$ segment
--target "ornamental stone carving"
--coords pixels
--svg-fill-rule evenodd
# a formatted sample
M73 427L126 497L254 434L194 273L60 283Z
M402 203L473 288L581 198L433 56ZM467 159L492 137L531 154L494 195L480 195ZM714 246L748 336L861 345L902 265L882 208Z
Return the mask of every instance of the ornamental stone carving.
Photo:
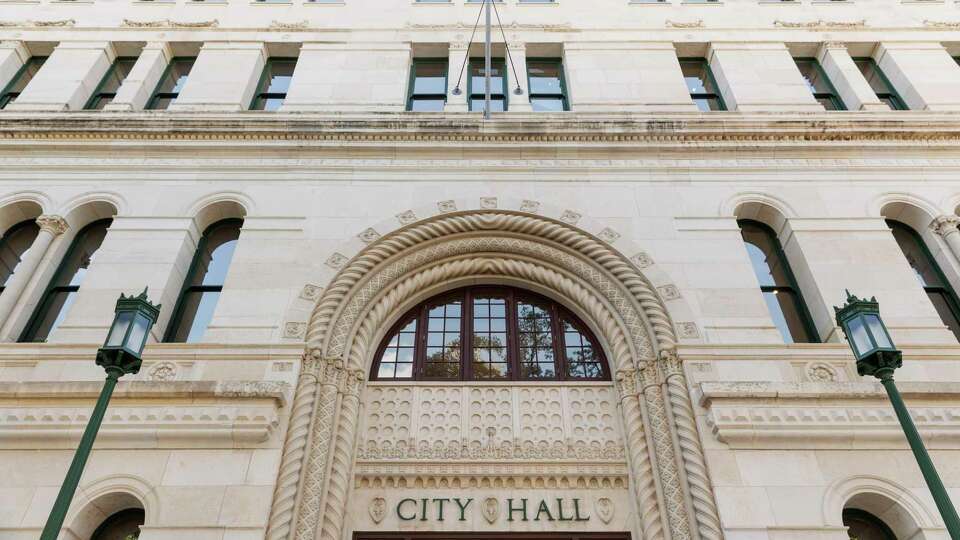
M812 382L839 382L839 375L837 369L831 365L824 362L810 362L805 367L806 378Z
M497 498L489 497L484 499L482 506L482 513L487 522L491 524L495 523L499 517L500 509L500 504Z
M396 215L397 218L401 225L407 225L416 222L418 219L412 210L409 210Z
M369 244L375 241L380 238L380 234L372 228L368 228L360 233L358 237L363 243Z
M64 218L54 215L41 215L36 218L36 222L41 230L49 233L54 236L58 236L64 233L69 228L68 224Z
M598 518L604 523L610 523L614 515L615 509L613 501L607 497L600 497L595 502L595 511Z
M442 201L437 204L438 209L440 213L448 213L457 211L456 204L454 200L445 200L447 201Z
M605 228L598 233L598 237L605 242L610 243L614 242L620 238L620 234L609 228Z
M305 336L307 328L307 323L303 322L287 322L284 326L283 337L289 339L297 339L302 338Z
M581 214L571 210L565 210L559 219L564 222L571 225L575 225L579 222L582 217Z
M325 262L325 264L330 267L337 270L341 269L347 263L349 259L345 256L339 253L333 253Z
M154 363L148 370L148 376L150 380L161 381L171 381L175 379L177 374L177 367L174 362L166 361Z
M681 298L681 293L678 287L672 284L659 287L657 289L661 296L665 300L673 300Z
M302 299L314 302L318 299L323 291L323 288L317 285L311 284L306 284L303 288L299 296Z
M959 232L958 227L960 227L960 216L950 215L936 217L930 224L930 229L940 236L945 237L949 234Z
M640 269L644 269L649 267L653 265L654 263L653 259L646 252L641 252L631 257L631 261L635 265Z
M498 199L495 197L482 197L480 200L480 204L481 208L488 209L494 209L498 208Z
M381 459L401 464L407 461L456 462L489 455L507 464L525 460L570 461L573 467L584 458L621 467L629 463L644 537L657 538L663 535L661 524L668 524L670 537L680 540L693 537L690 526L697 523L702 537L719 521L713 504L686 503L688 473L702 471L690 493L712 500L702 453L688 430L695 429L688 394L663 390L674 379L683 386L682 373L666 382L659 374L657 351L673 348L677 338L673 323L653 285L628 260L607 245L620 236L609 228L605 243L568 225L539 217L486 210L455 215L442 215L444 202L439 205L442 214L382 237L343 266L320 298L311 319L306 339L314 345L306 361L291 416L267 539L278 540L293 537L298 540L337 540L342 536L354 463L367 469ZM497 425L495 436L486 436L487 423L458 432L468 424L440 424L448 438L420 437L411 423L405 435L398 433L404 422L391 424L398 432L390 438L370 438L371 415L360 416L360 395L379 332L393 314L422 290L468 276L472 279L483 275L528 281L552 290L593 321L610 350L611 363L618 373L619 398L628 432L624 438L628 446L567 436L562 426L526 433L527 424ZM639 368L642 391L631 391L627 368ZM430 415L418 414L418 426L429 428ZM298 515L292 515L298 490L302 496ZM648 421L652 446L647 448L644 422ZM498 408L496 391L488 399ZM567 425L583 425L585 421L571 420ZM531 409L515 402L521 411Z
M376 497L371 502L368 510L372 521L377 524L381 523L386 515L386 500L382 497Z
M520 211L523 212L534 214L538 213L540 209L541 203L537 201L529 200L524 200L521 204Z

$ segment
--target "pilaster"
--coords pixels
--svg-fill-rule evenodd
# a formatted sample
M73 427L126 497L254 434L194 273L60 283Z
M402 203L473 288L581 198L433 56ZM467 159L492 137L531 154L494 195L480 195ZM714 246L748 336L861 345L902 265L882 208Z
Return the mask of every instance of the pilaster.
M59 44L54 51L17 99L6 108L11 110L30 111L64 111L81 110L97 87L115 59L116 53L111 42L66 41Z
M504 59L509 76L515 79L507 88L509 104L509 111L522 112L532 112L532 106L530 102L529 81L527 75L527 54L526 43L522 42L509 43L510 57ZM519 87L523 93L518 95L515 91ZM511 57L513 61L513 66L509 65ZM513 74L513 68L517 70Z
M445 108L445 112L466 112L469 110L467 89L469 85L467 79L469 75L466 64L468 53L467 43L463 42L454 42L449 44L448 61L448 93L447 102ZM459 87L459 93L455 92Z
M409 42L365 43L314 43L303 43L286 99L281 109L285 111L344 111L359 112L404 110L411 57L411 48Z
M913 110L956 111L960 110L960 96L955 90L960 87L960 68L943 46L937 42L916 42L900 43L882 42L874 53L874 58L882 71L909 108Z
M888 106L880 101L860 72L849 53L844 43L836 42L826 42L821 47L817 55L817 59L828 78L836 90L847 109L853 111L883 111L890 110Z
M0 91L7 87L30 57L30 54L23 42L19 41L0 41Z
M206 42L201 49L196 61L184 86L177 99L170 107L170 111L217 111L232 112L248 110L268 56L265 46L262 42Z
M602 111L618 112L629 111L697 111L685 84L675 49L671 42L575 42L565 44L564 53L567 82L571 97L571 108L581 112Z
M791 112L795 111L818 112L823 110L808 88L789 51L784 43L758 42L715 42L710 45L707 58L721 94L729 109L747 112Z
M166 69L173 57L169 44L165 42L149 42L142 50L132 69L119 88L115 98L103 108L109 111L124 111L141 110L145 108Z

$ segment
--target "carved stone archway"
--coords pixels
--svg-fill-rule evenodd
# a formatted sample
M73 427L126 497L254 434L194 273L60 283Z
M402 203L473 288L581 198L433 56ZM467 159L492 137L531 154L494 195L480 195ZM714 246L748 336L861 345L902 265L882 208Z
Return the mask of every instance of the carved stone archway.
M376 240L343 266L315 306L307 331L308 348L292 410L267 536L268 540L341 540L356 441L360 393L375 346L384 329L424 290L464 279L507 279L534 284L576 309L594 327L607 349L616 373L633 489L644 539L721 538L721 532L683 371L675 351L677 332L660 294L631 261L603 241L571 225L535 215L491 209L443 214L412 224Z

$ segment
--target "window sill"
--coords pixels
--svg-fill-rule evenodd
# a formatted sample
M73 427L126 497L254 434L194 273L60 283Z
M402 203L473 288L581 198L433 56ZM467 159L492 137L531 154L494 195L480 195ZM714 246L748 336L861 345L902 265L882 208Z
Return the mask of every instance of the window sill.
M504 387L516 386L521 387L535 386L540 387L590 386L599 387L609 387L612 382L608 380L586 380L582 381L576 380L561 381L549 380L529 380L521 381L489 380L447 381L439 380L435 381L423 380L418 381L410 380L368 380L367 386L421 386L470 387L485 387L489 386Z

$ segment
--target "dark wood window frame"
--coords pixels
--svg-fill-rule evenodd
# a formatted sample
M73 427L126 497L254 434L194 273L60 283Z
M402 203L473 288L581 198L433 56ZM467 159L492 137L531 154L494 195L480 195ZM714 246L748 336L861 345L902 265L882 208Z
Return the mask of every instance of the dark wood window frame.
M416 81L418 77L418 69L420 66L433 65L443 65L445 73L448 73L449 67L449 62L447 58L430 58L414 58L411 64L409 87L406 108L407 111L414 111L414 103L417 101L438 101L443 100L445 105L447 100L448 84L449 86L448 75L444 77L444 94L420 93L415 92Z
M508 73L506 69L506 62L505 58L499 57L493 57L491 64L491 70L500 70L502 83L499 90L493 86L495 84L492 79L497 77L492 77L491 82L491 101L503 101L503 112L509 111ZM467 94L468 108L469 112L483 112L483 107L474 110L473 103L476 100L485 100L485 89L482 85L479 89L474 88L473 82L474 78L473 71L475 67L485 70L485 62L484 58L471 57L468 62L468 77L467 82L468 90Z
M32 66L36 66L37 72L41 68L48 58L47 56L33 56L24 63L0 94L0 111L17 99L21 93L10 90L17 85L27 73ZM36 75L30 75L30 81ZM29 84L29 79L26 84Z
M910 110L896 89L891 83L876 61L872 58L868 57L854 57L853 59L858 68L862 72L861 63L870 65L876 72L886 88L886 92L878 92L871 87L878 99L888 104L892 110Z
M812 91L811 93L817 101L826 100L833 104L834 111L847 111L846 106L843 102L838 92L822 67L820 63L816 58L806 57L794 58L795 63L800 67L800 63L806 63L810 64L824 82L829 90L829 92L822 92Z
M569 310L553 300L523 289L510 287L481 285L457 289L430 298L407 312L388 330L377 349L370 375L372 381L472 381L489 382L522 381L611 381L610 368L599 341L586 324ZM506 378L474 378L473 367L473 299L478 296L506 298L507 330L506 354L509 372ZM459 347L460 364L459 377L428 377L424 375L428 333L428 322L430 309L457 300L461 300L460 341ZM551 316L551 335L556 372L554 377L521 377L519 326L516 306L518 301L531 304L547 310ZM412 377L400 377L382 378L378 377L381 360L393 336L415 320L417 321ZM566 353L564 321L568 322L591 343L595 358L600 367L601 373L599 377L574 377L569 375L569 364Z

